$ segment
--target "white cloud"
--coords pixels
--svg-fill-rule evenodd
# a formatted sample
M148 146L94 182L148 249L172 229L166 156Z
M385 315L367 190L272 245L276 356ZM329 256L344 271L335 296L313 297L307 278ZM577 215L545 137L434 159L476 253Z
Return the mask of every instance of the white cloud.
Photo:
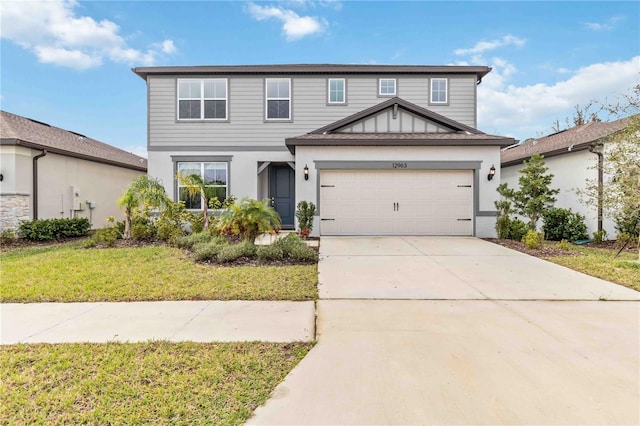
M616 16L610 18L603 22L587 22L583 24L587 29L595 31L606 31L614 29L618 22L625 20L620 16Z
M465 55L476 55L505 46L509 46L512 45L518 47L522 47L526 42L527 40L516 37L512 35L506 35L499 39L488 41L481 41L476 43L473 47L465 49L456 49L453 53L460 56Z
M294 11L273 6L261 6L254 3L249 3L247 7L248 13L255 19L259 21L273 18L282 22L284 34L289 41L297 40L306 36L322 32L327 28L327 23L323 18L319 18L308 16L300 16Z
M521 139L548 134L554 121L573 117L575 104L583 106L593 100L604 102L615 100L616 96L626 92L633 86L639 83L640 56L636 56L627 61L597 63L579 69L571 74L567 79L551 84L540 83L518 87L509 83L509 76L513 74L514 66L505 61L496 60L492 63L493 71L484 78L478 89L478 116L479 128L485 132L511 136Z
M97 21L88 16L77 16L75 10L79 4L76 0L54 0L45 2L17 1L3 2L0 24L2 28L1 37L11 40L20 46L33 52L40 62L82 70L100 66L105 59L131 64L152 65L161 54L172 54L177 52L172 40L168 40L154 44L146 50L142 50L130 47L124 37L119 34L120 29L116 23L108 20Z

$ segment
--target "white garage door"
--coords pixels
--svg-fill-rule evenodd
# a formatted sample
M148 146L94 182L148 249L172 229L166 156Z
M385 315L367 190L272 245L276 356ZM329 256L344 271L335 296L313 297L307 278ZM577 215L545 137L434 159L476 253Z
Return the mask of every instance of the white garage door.
M325 235L458 235L469 236L473 234L473 174L471 170L357 170L341 171L323 170L320 175L320 209L321 225L320 234Z

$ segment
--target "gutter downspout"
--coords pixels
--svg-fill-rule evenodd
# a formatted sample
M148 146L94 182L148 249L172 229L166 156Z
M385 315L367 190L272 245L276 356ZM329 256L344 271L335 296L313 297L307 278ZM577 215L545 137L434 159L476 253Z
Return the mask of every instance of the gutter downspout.
M33 196L33 220L38 220L38 172L37 161L41 158L47 155L47 151L43 149L41 153L33 158L33 165L32 169L33 177L32 175L33 183L33 188L32 192Z
M598 232L601 233L603 229L603 170L604 156L602 151L599 150L603 148L603 144L593 144L589 146L589 151L594 154L598 156L598 189L597 210L597 214L598 220L597 224L598 228Z

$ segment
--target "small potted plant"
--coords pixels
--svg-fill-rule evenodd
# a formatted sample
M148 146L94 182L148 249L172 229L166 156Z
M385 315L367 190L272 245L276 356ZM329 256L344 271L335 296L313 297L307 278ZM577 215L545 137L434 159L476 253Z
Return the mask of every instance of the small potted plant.
M311 202L304 201L300 201L297 206L296 213L296 217L298 220L299 232L298 232L300 236L306 239L310 234L313 228L313 218L316 210L316 206Z

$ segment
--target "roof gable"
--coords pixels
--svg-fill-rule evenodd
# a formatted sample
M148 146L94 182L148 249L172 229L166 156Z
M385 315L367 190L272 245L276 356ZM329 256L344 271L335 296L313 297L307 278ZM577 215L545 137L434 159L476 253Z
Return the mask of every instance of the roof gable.
M471 134L483 134L478 130L397 97L393 97L379 104L313 131L309 134L326 134L338 132L380 133L429 133L452 132L465 132ZM393 124L388 119L397 120L399 119L404 120L405 126L404 130L400 121ZM378 125L386 130L380 129L374 130ZM411 118L411 125L408 123ZM421 130L416 131L410 128ZM386 126L383 121L387 121Z
M486 134L478 130L411 103L400 98L394 97L379 104L301 136L284 139L285 143L291 152L295 154L295 146L497 146L503 147L514 144L514 139Z

